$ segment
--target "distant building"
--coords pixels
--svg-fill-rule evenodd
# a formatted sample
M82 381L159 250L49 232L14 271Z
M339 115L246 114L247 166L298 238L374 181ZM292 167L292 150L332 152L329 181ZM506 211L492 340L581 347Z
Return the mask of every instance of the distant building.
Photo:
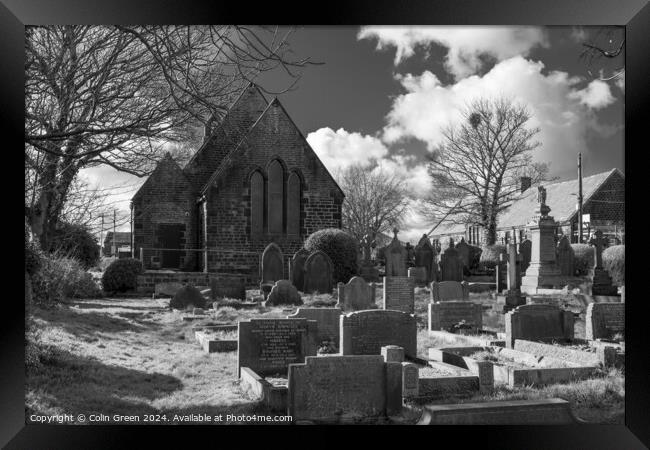
M587 239L590 234L597 229L602 231L611 243L624 243L625 235L625 177L621 171L615 168L611 170L583 178L583 240ZM528 230L527 225L533 216L538 205L537 196L537 186L531 186L528 178L521 181L521 191L510 206L500 214L497 224L497 243L517 243L524 239ZM578 179L547 184L541 183L546 189L547 194L546 203L551 209L550 215L559 223L558 234L568 235L573 243L578 242ZM484 241L484 233L480 227L446 221L440 224L430 235L433 241L445 242L452 237L456 243L463 237L470 244L478 245Z
M104 239L103 248L103 255L106 256L112 257L116 255L121 258L127 257L131 257L131 232L115 232L109 231Z

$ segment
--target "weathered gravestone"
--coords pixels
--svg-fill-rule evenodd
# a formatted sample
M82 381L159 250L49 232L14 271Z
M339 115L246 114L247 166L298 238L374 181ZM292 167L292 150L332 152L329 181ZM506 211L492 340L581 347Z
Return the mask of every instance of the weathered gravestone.
M557 264L561 274L570 277L574 276L574 251L566 235L564 235L559 241L557 247Z
M405 312L410 314L414 314L414 291L415 287L413 278L409 277L384 277L383 282L383 309L388 310L396 310Z
M330 258L323 251L315 251L309 255L305 262L304 269L304 293L314 293L323 294L332 292L333 267Z
M519 245L518 253L521 255L521 272L524 273L527 269L531 261L532 243L529 239L525 238Z
M391 243L385 248L385 273L386 277L398 276L403 277L407 277L406 261L408 256L407 254L407 250L402 246L397 237L398 230L396 227L393 231L394 233L394 237Z
M505 293L497 295L497 304L504 304L500 311L504 313L518 306L526 304L526 298L521 293L520 287L521 283L521 271L520 269L522 256L517 254L515 244L508 244L508 254L506 267L507 275L507 285L508 289Z
M361 258L359 269L359 274L366 282L378 282L379 272L372 261L372 250L377 246L375 239L369 234L365 234L360 242Z
M413 363L407 362L402 362L402 393L403 397L409 398L413 398L418 397L419 393L419 369L417 365Z
M619 294L617 288L612 284L612 280L608 272L602 267L602 254L604 242L602 235L602 231L598 230L594 233L594 237L590 240L589 244L594 246L594 267L590 271L590 275L592 279L592 295L614 296Z
M338 283L338 302L336 306L339 307L345 311L353 311L369 309L371 305L375 304L375 283L368 283L361 277L356 276L351 278L347 284Z
M574 340L574 316L572 312L567 310L562 309L555 305L541 304L529 304L520 306L505 314L506 344L506 348L513 348L515 339L522 339L534 341L551 342L555 340L560 341Z
M265 249L261 256L260 271L260 276L261 280L260 285L260 289L265 296L268 291L262 287L266 284L266 286L274 284L276 281L284 279L284 259L283 254L279 246L274 243L270 243Z
M331 341L338 345L340 337L340 316L342 312L340 308L307 308L301 307L293 314L286 317L289 318L304 318L316 321L318 330L317 336L319 343L325 341Z
M278 280L272 287L264 304L265 306L288 305L302 305L303 303L301 296L293 284L287 280Z
M419 286L423 286L427 284L427 273L425 267L408 267L408 277L413 279L415 285Z
M455 246L459 257L465 269L468 269L470 264L470 246L466 243L464 238L461 238L460 242Z
M436 279L437 273L435 260L436 252L429 239L426 233L422 237L415 248L415 267L424 267L425 271L426 281L427 284Z
M310 253L304 248L296 252L293 257L291 261L291 280L294 286L300 291L304 292L304 268L305 262Z
M239 321L238 328L238 352L237 375L240 375L241 367L248 367L262 377L270 375L287 374L288 364L304 362L305 357L316 355L318 346L317 333L317 323L303 318L297 319L252 319L248 321Z
M417 353L417 328L415 316L404 312L391 310L368 310L349 313L341 316L340 321L340 342L339 349L343 355L381 355L381 347L388 345L395 345L403 347L406 355L415 357Z
M210 278L211 290L211 295L213 300L225 298L229 298L242 300L246 300L245 281L243 277L224 275L218 274L215 276Z
M625 333L625 303L590 303L587 308L585 327L585 337L587 340L606 339L611 340L617 335L624 339Z
M440 282L435 282L431 283L431 302L437 303L438 302L442 302L454 300L462 300L467 301L469 298L469 286L467 282L449 281L444 281Z
M463 281L463 263L455 247L452 239L450 239L450 243L448 247L441 256L440 266L441 270L441 281L457 281L459 282Z
M400 363L404 361L404 348L394 345L389 345L381 347L381 354L386 362L400 362Z
M479 332L482 328L482 317L483 311L482 304L465 301L445 301L447 302L429 303L428 308L428 317L429 331L436 331L441 330L450 331L454 331L457 325L462 322L465 328L473 332Z
M317 357L307 357L304 364L293 364L289 365L288 402L288 414L296 421L311 421L317 423L349 423L370 421L399 413L402 406L402 364L395 362L384 362L383 357L379 355L356 356L350 355L325 355Z

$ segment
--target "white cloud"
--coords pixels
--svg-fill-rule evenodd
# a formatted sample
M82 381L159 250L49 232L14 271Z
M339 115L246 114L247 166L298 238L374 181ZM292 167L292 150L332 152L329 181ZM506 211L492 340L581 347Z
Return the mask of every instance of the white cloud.
M593 82L581 91L576 87L582 80L565 72L555 71L546 74L542 73L545 64L527 60L519 55L496 64L489 72L482 76L474 75L449 85L443 85L433 73L426 71L420 76L407 75L398 77L406 92L394 100L382 137L387 144L394 144L404 139L415 138L424 142L430 150L442 141L442 128L458 121L460 117L459 110L478 97L506 96L527 105L533 114L529 126L542 128L537 138L543 145L535 151L535 160L549 162L555 167L563 167L567 164L572 164L578 151L587 152L585 137L587 128L596 126L597 122L593 120L593 109L601 108L613 101L607 84L601 85Z
M543 29L536 27L504 27L490 26L486 27L470 26L459 27L455 26L430 26L408 27L371 26L373 27L362 27L358 34L357 39L377 39L377 49L396 47L395 65L414 55L416 46L427 47L434 43L443 46L448 49L445 59L445 68L458 79L463 78L478 72L484 66L481 57L488 56L501 61L517 55L527 56L532 49L538 46L547 47L549 42Z
M617 78L615 82L616 86L623 92L625 92L625 72L623 71Z

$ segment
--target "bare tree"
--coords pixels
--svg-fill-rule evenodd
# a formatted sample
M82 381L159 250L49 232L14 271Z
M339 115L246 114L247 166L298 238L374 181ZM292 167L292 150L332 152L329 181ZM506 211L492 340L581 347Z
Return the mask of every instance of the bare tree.
M601 27L596 30L588 31L583 29L584 39L582 45L583 49L579 56L586 64L589 75L603 81L617 80L625 78L625 31L623 27Z
M533 184L547 178L548 168L546 164L532 162L532 151L541 144L532 140L540 128L526 128L531 115L525 106L519 105L506 98L475 100L463 110L461 123L455 126L448 126L443 132L444 142L433 151L429 165L429 173L432 179L433 190L423 203L422 212L436 220L444 218L450 222L483 226L486 234L485 239L487 244L495 244L497 215L510 204L519 187L519 177L530 176Z
M291 81L287 89L292 88L300 75L299 69L309 63L309 59L296 59L291 56L288 40L293 30L282 32L278 29L235 26L51 26L26 28L25 141L26 176L36 188L34 201L26 204L26 214L43 247L48 248L49 235L59 219L72 185L80 169L103 164L141 177L150 172L164 147L196 138L196 127L201 126L208 137L236 95L248 83L264 72L278 68L286 73Z
M345 195L342 211L343 227L360 241L366 233L376 234L384 232L402 223L405 214L409 208L409 194L403 178L395 174L390 174L379 167L374 170L369 169L359 165L352 165L338 174L338 182Z

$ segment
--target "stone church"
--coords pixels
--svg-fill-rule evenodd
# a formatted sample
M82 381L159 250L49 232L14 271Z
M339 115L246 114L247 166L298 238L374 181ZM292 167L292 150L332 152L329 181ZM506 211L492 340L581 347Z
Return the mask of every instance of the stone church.
M132 199L132 229L134 256L142 258L145 269L170 269L188 272L206 272L243 275L250 281L258 280L260 255L271 241L280 246L287 261L301 247L307 235L324 228L340 228L343 192L308 143L277 98L269 102L254 84L250 84L232 105L220 124L182 169L169 155L161 161Z

